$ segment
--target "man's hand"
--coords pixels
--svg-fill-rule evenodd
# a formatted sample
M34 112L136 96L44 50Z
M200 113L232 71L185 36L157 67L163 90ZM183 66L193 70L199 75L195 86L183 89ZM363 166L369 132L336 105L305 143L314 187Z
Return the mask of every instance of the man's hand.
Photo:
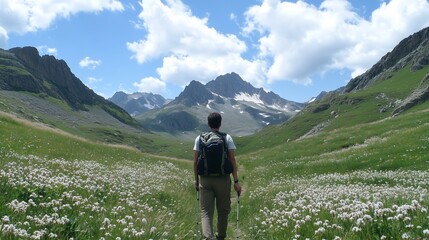
M234 183L234 188L238 195L241 195L241 185L240 187L239 183Z
M195 183L195 187L196 191L199 191L200 190L199 186L199 182L197 180Z

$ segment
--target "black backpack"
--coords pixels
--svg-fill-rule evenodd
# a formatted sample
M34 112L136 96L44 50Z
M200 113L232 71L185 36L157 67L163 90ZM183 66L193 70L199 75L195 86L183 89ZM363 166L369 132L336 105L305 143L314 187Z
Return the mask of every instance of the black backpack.
M219 132L207 132L200 135L199 144L199 148L200 148L197 165L197 171L198 175L209 176L219 176L228 174L232 173L233 169L231 161L229 160L228 149L226 139L226 134Z

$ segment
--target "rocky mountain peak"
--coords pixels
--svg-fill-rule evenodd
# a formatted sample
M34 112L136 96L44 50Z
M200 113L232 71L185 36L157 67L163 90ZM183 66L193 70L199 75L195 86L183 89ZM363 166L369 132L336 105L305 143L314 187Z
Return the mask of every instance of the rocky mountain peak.
M15 54L15 56L21 60L23 64L27 65L28 66L38 66L40 63L41 59L39 53L37 49L33 47L21 47L23 48L17 47L18 48L13 48L8 51L11 52Z
M22 48L13 48L8 51L14 54L16 58L23 67L31 72L29 76L30 80L38 87L32 88L29 86L22 85L17 89L32 92L44 92L51 96L65 100L72 107L79 109L85 104L94 104L104 99L97 95L87 87L73 74L65 61L56 59L55 57L46 55L41 57L37 49L33 47L24 47ZM25 84L22 80L21 84Z
M245 81L237 74L233 72L223 75L219 76L214 80L211 81L206 84L207 89L208 89L213 92L220 95L231 98L234 98L236 94L239 94L240 92L253 93L255 92L255 88L249 83Z
M197 81L193 80L194 81L191 81L189 85L185 87L184 91L173 101L175 102L179 102L189 107L196 105L205 105L207 104L209 99L213 99L214 95L201 83Z
M355 78L351 79L345 88L343 92L350 92L362 89L379 79L383 73L390 69L397 70L404 67L409 64L412 64L411 69L414 71L421 69L425 65L429 63L429 27L423 29L419 32L415 33L404 39L390 52L383 56L376 64L363 74Z
M112 97L107 100L109 100L113 102L119 106L121 106L121 104L127 104L125 103L129 101L129 95L122 91L117 91Z
M42 94L42 96L50 96L62 100L75 110L86 110L86 105L97 105L121 122L133 124L138 123L133 119L122 109L98 95L86 86L73 74L65 61L56 59L54 56L40 56L38 50L33 47L17 47L7 51L0 48L0 89L11 91L22 91Z

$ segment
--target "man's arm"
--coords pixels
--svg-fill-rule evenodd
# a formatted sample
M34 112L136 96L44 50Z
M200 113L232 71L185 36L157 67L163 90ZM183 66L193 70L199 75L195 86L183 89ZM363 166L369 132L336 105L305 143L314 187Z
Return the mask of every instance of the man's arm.
M195 183L195 187L198 192L199 190L199 180L197 170L198 154L199 152L194 150L194 171Z
M234 149L230 149L228 152L229 154L229 158L232 164L233 168L233 172L232 172L234 183L234 187L235 191L239 194L241 194L241 187L239 183L238 182L237 163L236 165L235 153Z

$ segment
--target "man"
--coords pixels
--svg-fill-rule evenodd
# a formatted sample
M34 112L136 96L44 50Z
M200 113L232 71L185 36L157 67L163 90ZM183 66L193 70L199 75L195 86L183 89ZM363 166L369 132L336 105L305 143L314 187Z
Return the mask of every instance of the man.
M202 224L202 231L204 239L214 239L213 232L213 220L215 204L218 216L217 227L217 232L216 239L225 239L228 222L228 215L231 209L231 202L230 198L231 190L231 181L229 173L225 174L203 174L198 169L198 159L201 159L202 149L200 149L201 145L201 136L198 136L195 140L194 149L194 164L195 186L197 191L200 191L201 212ZM229 134L223 134L219 132L221 124L222 118L219 113L210 113L208 116L208 124L211 129L211 133L216 134L223 137L226 142L228 158L232 166L232 174L234 182L234 189L239 195L241 192L241 187L238 182L237 167L234 151L236 147L233 140Z

